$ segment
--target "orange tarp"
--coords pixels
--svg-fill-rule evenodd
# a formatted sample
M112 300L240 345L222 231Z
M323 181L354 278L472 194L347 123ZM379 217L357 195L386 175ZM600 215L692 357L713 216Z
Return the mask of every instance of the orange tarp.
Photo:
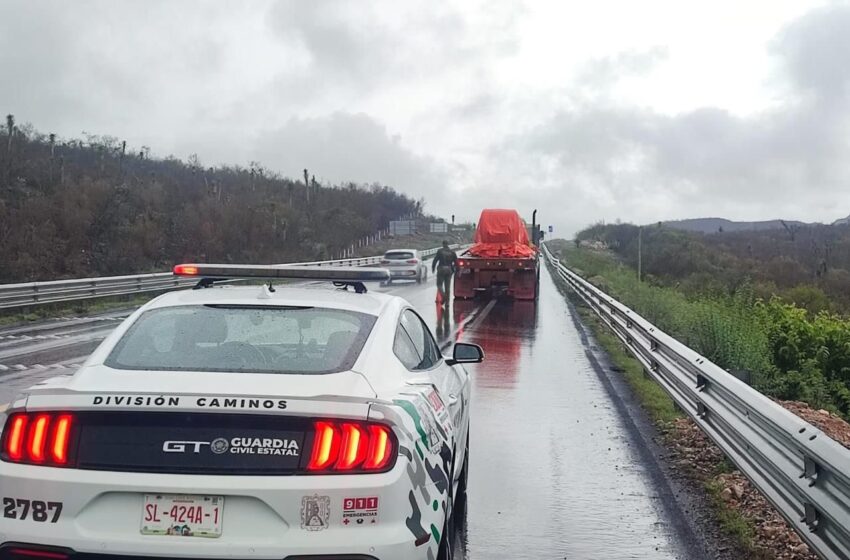
M474 245L467 251L471 256L490 258L499 257L514 258L533 257L536 253L536 249L529 244L528 232L525 223L516 211L511 209L486 209L481 212L474 238Z

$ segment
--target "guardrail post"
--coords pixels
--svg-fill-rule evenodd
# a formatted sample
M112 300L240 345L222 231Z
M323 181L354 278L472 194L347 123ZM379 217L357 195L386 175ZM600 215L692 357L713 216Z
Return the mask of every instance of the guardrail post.
M800 521L805 522L810 531L814 533L817 531L819 518L818 513L814 505L808 502L804 502L804 514Z
M809 479L809 487L815 486L819 471L819 466L812 458L808 456L804 456L804 467L803 472L799 477Z

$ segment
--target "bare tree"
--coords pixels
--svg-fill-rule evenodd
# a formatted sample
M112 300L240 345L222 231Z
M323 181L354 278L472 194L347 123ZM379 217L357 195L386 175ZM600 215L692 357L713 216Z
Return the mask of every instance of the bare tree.
M787 224L784 220L780 220L782 225L789 234L791 243L795 242L796 238L796 235L800 228L800 224Z
M7 134L8 138L7 145L7 157L6 182L8 186L11 182L12 158L11 154L14 134L16 129L15 124L14 115L8 114L6 118L7 126Z

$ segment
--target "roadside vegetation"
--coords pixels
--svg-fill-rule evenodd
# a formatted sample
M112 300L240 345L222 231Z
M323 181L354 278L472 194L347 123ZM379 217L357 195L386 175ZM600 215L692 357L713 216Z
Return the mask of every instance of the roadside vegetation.
M665 331L726 369L743 371L751 377L751 384L766 395L783 400L803 401L818 409L825 409L850 418L850 320L828 306L810 309L789 298L788 293L803 293L813 286L797 286L780 295L768 293L747 278L723 281L714 276L699 283L692 274L679 281L676 276L655 275L648 271L640 282L629 261L600 240L602 229L593 227L595 239L586 243L551 242L550 248L559 252L565 263L578 270L593 283L632 308ZM685 263L700 254L701 246L690 241L675 252L645 246L646 255L655 250L663 251L672 269L687 270ZM672 232L672 238L681 240L681 232ZM578 237L587 240L587 231Z
M59 138L16 123L10 114L0 130L0 283L139 273L168 269L175 261L276 262L331 259L360 239L386 228L389 221L408 216L422 216L422 204L384 185L320 184L310 172L298 180L282 177L254 161L247 166L206 166L194 155L183 161L172 157L154 158L147 147L131 148L115 137L87 135L83 139Z

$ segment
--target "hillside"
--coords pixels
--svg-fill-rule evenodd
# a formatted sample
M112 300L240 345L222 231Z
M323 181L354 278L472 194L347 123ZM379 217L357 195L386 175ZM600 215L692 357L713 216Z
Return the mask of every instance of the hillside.
M664 285L674 285L687 293L728 293L746 284L760 297L767 299L774 295L778 295L813 312L824 310L850 314L850 225L817 225L792 226L787 229L729 232L706 234L682 231L664 226L643 227L642 269L648 281ZM597 240L611 249L622 262L636 269L638 227L630 224L593 226L577 234L577 241Z
M195 155L185 162L175 158L152 158L148 148L133 150L115 138L88 135L85 139L62 139L40 133L29 126L17 127L11 115L0 134L0 283L144 272L168 268L174 261L249 261L265 263L332 258L353 242L387 227L389 221L404 216L421 214L422 204L383 185L325 185L282 177L254 162L249 168L234 166L208 167Z
M771 230L784 229L783 220L752 221L754 222L733 221L722 218L697 218L693 219L688 219L662 222L663 225L678 230L706 233ZM784 221L789 226L794 226L798 227L806 225L802 222L794 221Z
M783 400L803 401L818 409L825 409L850 418L850 318L828 311L838 306L815 283L804 283L782 291L766 280L750 280L741 267L743 260L700 241L703 235L670 230L646 231L644 237L651 270L639 282L635 269L631 267L630 244L617 242L616 235L631 232L622 226L599 226L583 232L576 244L557 240L548 242L548 247L587 279L630 307L655 325L725 369L749 372L752 385L765 394ZM789 281L783 274L775 273L776 280ZM827 278L836 271L826 271Z

